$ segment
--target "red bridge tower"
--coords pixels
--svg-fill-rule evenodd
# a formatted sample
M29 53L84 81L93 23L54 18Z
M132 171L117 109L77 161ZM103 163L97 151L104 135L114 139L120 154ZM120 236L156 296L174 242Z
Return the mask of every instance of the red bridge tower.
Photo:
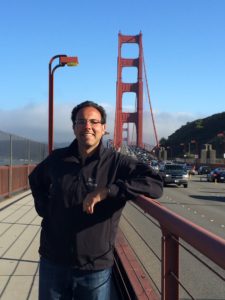
M136 145L142 147L143 143L142 139L143 131L143 92L142 69L143 59L142 36L142 32L138 35L133 36L127 35L123 35L119 33L118 54L117 79L117 88L116 111L115 117L114 140L114 146L117 148L121 147L123 140L123 123L134 123L136 128L136 138L137 136ZM136 93L136 112L123 112L122 107L122 102L123 94L128 92L132 92ZM121 58L121 49L123 43L137 43L139 46L139 56L136 58ZM122 80L122 67L137 67L137 82L131 83L124 83Z

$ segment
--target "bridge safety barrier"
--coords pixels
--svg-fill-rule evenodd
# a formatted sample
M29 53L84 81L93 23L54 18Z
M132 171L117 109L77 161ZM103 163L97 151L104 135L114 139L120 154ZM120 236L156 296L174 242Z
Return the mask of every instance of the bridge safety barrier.
M151 216L159 222L162 231L161 246L161 300L179 300L179 283L180 285L179 276L179 239L181 239L207 257L221 268L225 270L225 261L224 257L225 249L225 239L222 238L195 224L171 211L157 201L140 195L135 201L135 205L139 206L145 213ZM137 297L136 299L146 299ZM153 297L148 299L154 299ZM224 278L222 278L223 282Z
M47 155L47 145L44 143L36 142L26 138L0 131L0 198L8 197L17 192L29 188L28 178L27 177L32 170L36 164L43 160Z
M29 187L28 176L33 169L34 169L35 165L16 165L12 166L0 166L0 199L2 198L9 197L14 194L21 191L25 190L30 188Z

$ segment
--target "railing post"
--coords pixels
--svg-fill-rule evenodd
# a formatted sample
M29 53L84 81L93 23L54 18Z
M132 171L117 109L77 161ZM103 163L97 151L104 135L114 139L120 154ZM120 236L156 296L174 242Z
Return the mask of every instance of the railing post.
M161 279L162 291L162 300L178 300L179 298L179 284L176 278L179 278L179 250L178 237L173 237L170 232L168 232L164 227L162 230L162 275ZM175 277L172 275L173 273Z
M13 156L13 148L12 139L12 135L10 135L10 151L9 166L9 171L8 175L9 173L8 182L8 195L10 198L12 191L12 172Z
M27 189L29 189L29 180L28 178L30 171L31 155L31 153L30 140L27 140L27 158L28 162L27 167Z

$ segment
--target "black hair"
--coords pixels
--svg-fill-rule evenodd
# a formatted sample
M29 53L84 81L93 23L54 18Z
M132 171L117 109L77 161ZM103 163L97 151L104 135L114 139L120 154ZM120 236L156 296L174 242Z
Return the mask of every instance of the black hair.
M106 122L106 113L104 108L96 103L92 101L87 100L79 104L73 108L71 115L71 119L74 125L76 118L76 116L79 110L85 107L93 107L97 109L100 112L101 116L101 120L102 124L105 124Z

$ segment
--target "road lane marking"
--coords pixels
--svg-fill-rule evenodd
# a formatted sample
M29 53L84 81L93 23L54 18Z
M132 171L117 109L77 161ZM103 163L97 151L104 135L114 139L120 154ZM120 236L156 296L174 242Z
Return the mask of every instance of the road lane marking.
M189 211L195 213L193 214L198 215L198 212L196 210L192 210L192 208L180 203L180 202L175 201L172 197L166 196L167 200L169 200L173 203L178 204L184 208L185 208ZM215 222L215 220L213 219L207 218L208 217L203 214L200 214L201 218L206 218L207 221L210 222ZM218 225L222 228L225 228L225 225L223 224L216 224ZM220 197L224 198L223 196Z

